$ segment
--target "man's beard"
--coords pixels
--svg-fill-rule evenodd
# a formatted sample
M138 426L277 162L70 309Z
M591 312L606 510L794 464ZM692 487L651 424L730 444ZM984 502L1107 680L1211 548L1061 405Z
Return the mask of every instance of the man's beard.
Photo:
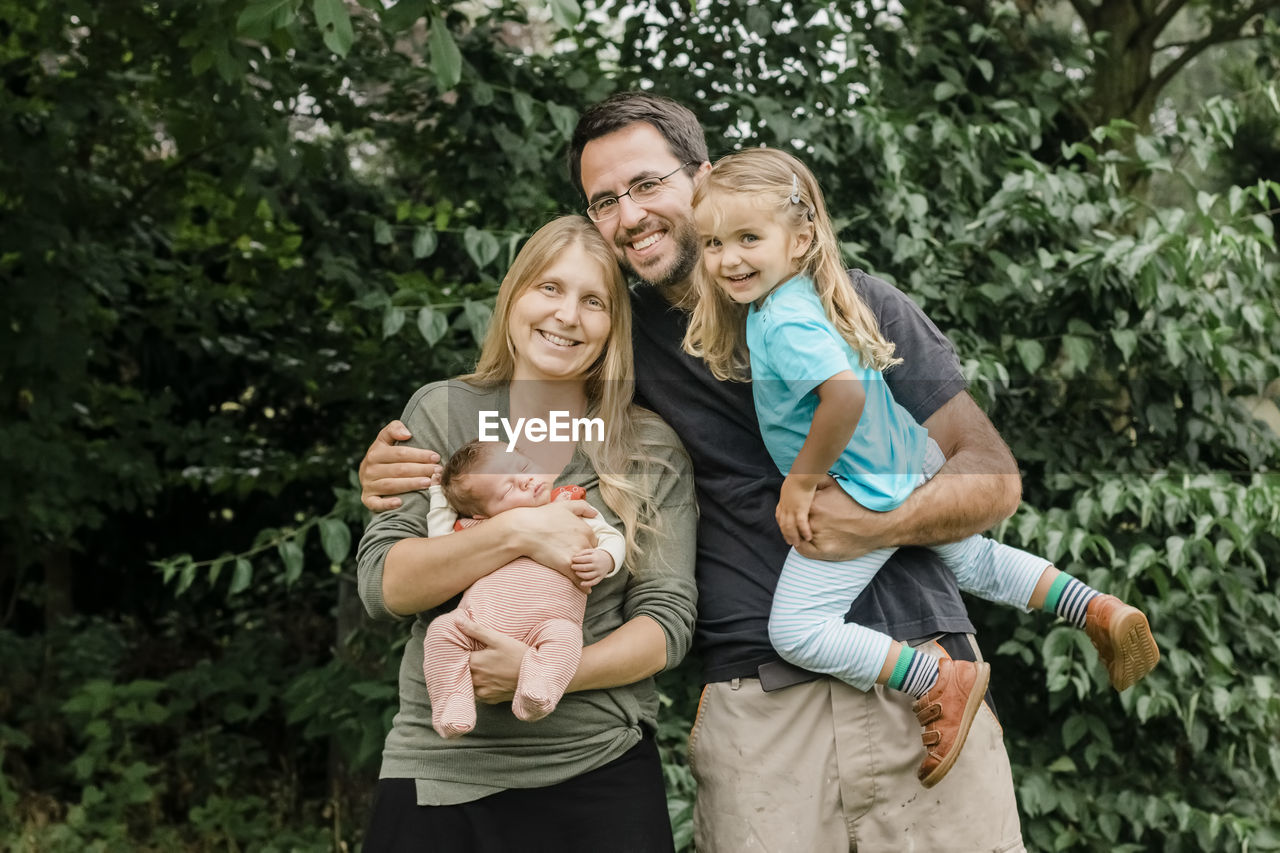
M687 223L678 228L673 225L667 229L667 237L675 243L675 254L667 270L656 277L650 277L636 269L629 261L624 247L619 260L620 266L627 275L639 281L665 291L672 290L687 283L700 259L701 249L697 235L691 223ZM641 233L649 227L643 222L641 227L633 230L633 233Z

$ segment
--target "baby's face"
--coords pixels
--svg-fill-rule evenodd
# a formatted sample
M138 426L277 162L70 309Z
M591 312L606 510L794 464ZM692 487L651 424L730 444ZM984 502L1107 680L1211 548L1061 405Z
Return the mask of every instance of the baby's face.
M472 471L465 475L468 489L482 508L484 517L491 517L511 508L541 506L550 501L554 477L544 473L538 473L530 459L522 454L497 449L488 453Z

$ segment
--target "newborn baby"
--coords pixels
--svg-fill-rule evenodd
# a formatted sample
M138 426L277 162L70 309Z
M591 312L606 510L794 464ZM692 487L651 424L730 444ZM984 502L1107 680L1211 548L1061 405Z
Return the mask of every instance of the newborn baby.
M572 567L579 583L527 557L520 557L474 582L464 593L456 609L431 621L424 640L424 676L431 704L433 727L442 738L454 738L472 731L476 722L475 699L469 663L470 653L481 647L456 626L460 617L487 625L530 646L521 663L512 709L517 718L531 722L553 712L578 667L582 651L582 625L588 589L620 569L625 555L625 537L598 516L584 519L596 534L598 546L573 556ZM507 452L501 443L472 441L458 449L446 463L439 485L431 485L427 532L433 537L464 529L512 508L540 506L555 500L585 499L585 491L579 486L552 487L554 477L534 472L532 461L519 452Z

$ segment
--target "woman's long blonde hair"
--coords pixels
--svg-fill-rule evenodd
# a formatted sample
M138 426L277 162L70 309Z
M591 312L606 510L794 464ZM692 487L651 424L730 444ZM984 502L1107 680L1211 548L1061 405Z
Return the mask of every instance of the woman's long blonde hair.
M811 278L829 321L858 354L863 366L881 371L902 361L893 355L895 347L880 332L874 314L854 289L841 259L839 247L820 187L811 171L798 158L777 149L753 148L730 154L719 160L697 185L691 201L696 212L701 208L719 219L721 203L749 203L774 214L779 224L793 234L812 228L812 240L798 263L799 271ZM750 378L745 329L748 306L731 301L714 282L701 263L694 272L692 316L682 345L686 352L705 360L716 378L746 381Z
M658 424L655 414L633 405L634 383L630 305L627 287L610 246L588 219L577 214L557 218L538 229L521 249L500 285L495 308L474 373L459 378L479 387L489 388L510 383L515 373L516 351L508 328L513 305L565 251L578 246L601 266L608 298L611 328L601 353L584 378L588 417L601 417L607 430L603 441L581 442L599 478L602 498L624 524L628 567L634 557L644 552L638 540L657 534L653 523L657 508L653 498L657 469L668 464L645 451Z

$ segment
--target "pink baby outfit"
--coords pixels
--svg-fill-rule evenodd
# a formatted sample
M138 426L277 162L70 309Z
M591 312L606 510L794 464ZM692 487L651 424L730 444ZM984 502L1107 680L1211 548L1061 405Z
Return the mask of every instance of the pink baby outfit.
M432 710L432 725L442 738L454 738L472 731L476 721L475 698L469 662L470 653L482 647L456 627L462 615L530 645L522 660L511 710L520 720L537 721L554 710L577 669L582 653L582 629L587 593L561 573L522 556L476 581L465 591L457 608L431 621L424 640L424 675ZM553 499L581 499L584 493L580 486L561 486L552 491ZM482 523L481 519L458 519L454 529L464 529ZM621 566L621 555L600 543L614 555L615 571ZM598 522L619 540L623 537L602 521ZM594 524L598 540L603 536Z

